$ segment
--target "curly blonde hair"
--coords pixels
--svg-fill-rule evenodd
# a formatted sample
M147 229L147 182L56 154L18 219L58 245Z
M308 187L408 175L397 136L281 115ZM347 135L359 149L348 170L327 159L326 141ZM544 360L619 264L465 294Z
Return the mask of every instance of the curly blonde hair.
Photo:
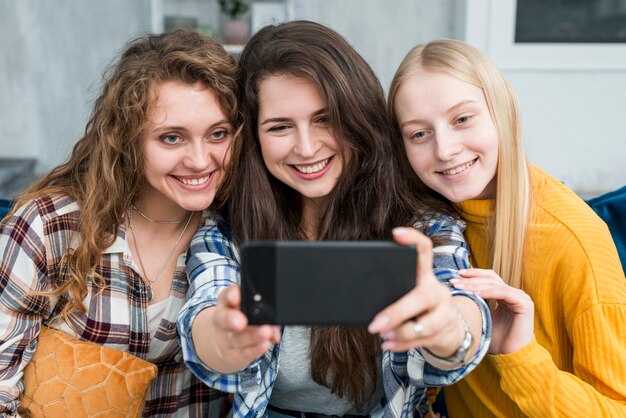
M74 250L68 249L61 261L60 269L63 273L63 284L46 294L54 296L64 295L67 302L57 317L66 318L73 311L85 312L83 301L87 294L87 277L92 274L96 285L103 286L103 279L96 273L95 268L103 251L113 243L126 213L145 187L144 158L140 140L146 127L152 102L151 89L164 81L180 81L190 84L200 83L214 93L225 115L234 124L237 118L237 95L238 69L235 61L218 42L191 30L176 30L165 34L146 35L129 42L114 65L105 73L103 90L96 100L83 137L76 143L68 160L54 169L30 187L17 201L13 208L18 208L32 199L51 194L62 193L76 200L81 210L78 230L80 245Z

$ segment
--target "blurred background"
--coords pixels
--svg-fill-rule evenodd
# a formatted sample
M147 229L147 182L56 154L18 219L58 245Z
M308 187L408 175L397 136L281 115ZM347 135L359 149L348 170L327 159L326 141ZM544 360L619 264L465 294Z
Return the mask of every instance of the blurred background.
M128 40L148 32L159 32L178 27L191 27L222 40L233 55L238 54L246 37L264 24L293 19L309 19L328 25L342 34L369 61L386 90L400 61L414 45L441 37L465 40L487 52L503 70L520 98L525 142L530 160L548 171L586 199L626 185L626 0L243 0L192 0L0 0L0 198L11 198L38 176L65 160L75 142L82 134L93 102L100 89L102 73L112 62Z

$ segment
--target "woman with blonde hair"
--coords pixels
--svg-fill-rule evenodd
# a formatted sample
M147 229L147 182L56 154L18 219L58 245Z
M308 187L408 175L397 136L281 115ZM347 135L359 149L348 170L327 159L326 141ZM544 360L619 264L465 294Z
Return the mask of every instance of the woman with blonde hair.
M142 416L221 416L226 405L226 396L204 385L183 365L174 324L186 297L188 282L185 272L185 254L195 230L209 217L208 207L212 204L222 179L236 120L238 70L234 60L218 43L189 29L141 37L129 43L106 77L101 95L97 98L83 137L77 142L68 161L52 170L19 198L12 213L5 218L0 243L0 413L16 415L25 369L37 349L38 335L44 325L105 346L124 351L158 365L158 373L148 390Z
M444 391L449 416L509 417L518 416L548 417L557 416L624 416L626 412L626 314L626 284L615 247L606 226L580 198L546 172L526 161L522 144L519 109L515 93L497 67L479 50L461 41L437 40L414 48L401 63L391 84L388 100L389 115L397 129L397 146L406 152L405 171L414 177L415 186L439 198L451 201L467 224L466 234L472 253L471 263L478 268L460 271L462 278L452 281L457 288L473 291L494 303L492 341L489 354L471 375Z

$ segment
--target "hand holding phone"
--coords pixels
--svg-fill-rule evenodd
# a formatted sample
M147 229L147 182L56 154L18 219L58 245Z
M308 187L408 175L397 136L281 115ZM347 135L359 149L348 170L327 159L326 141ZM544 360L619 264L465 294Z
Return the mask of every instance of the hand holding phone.
M413 289L397 301L378 313L368 328L370 332L378 334L385 339L382 348L393 351L406 351L413 348L424 347L441 359L445 359L456 354L463 347L468 332L471 331L474 343L465 356L470 359L477 347L480 340L473 336L481 335L481 315L476 303L467 297L452 297L451 290L437 280L433 271L433 261L432 242L428 237L413 228L402 227L393 229L394 239L400 244L416 246L418 255L416 285ZM459 364L448 367L437 363L436 367L453 368Z
M265 353L271 345L280 342L280 327L266 325L260 326L250 326L245 316L240 309L241 294L239 285L231 285L220 293L216 305L201 312L194 322L194 326L202 326L204 332L208 330L212 342L205 353L198 353L205 363L214 370L221 373L232 373L244 368L256 358Z
M386 241L252 241L241 246L241 263L242 309L251 324L366 326L379 311L391 304L415 287L416 263L416 251L414 247L400 245Z

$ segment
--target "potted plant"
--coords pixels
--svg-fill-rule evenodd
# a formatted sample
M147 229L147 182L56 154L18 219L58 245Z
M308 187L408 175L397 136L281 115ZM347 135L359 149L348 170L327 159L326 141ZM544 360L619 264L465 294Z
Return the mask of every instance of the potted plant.
M247 18L246 14L250 7L249 0L218 0L220 11L225 18L220 20L220 31L224 42L228 44L244 44L250 35L250 22Z

